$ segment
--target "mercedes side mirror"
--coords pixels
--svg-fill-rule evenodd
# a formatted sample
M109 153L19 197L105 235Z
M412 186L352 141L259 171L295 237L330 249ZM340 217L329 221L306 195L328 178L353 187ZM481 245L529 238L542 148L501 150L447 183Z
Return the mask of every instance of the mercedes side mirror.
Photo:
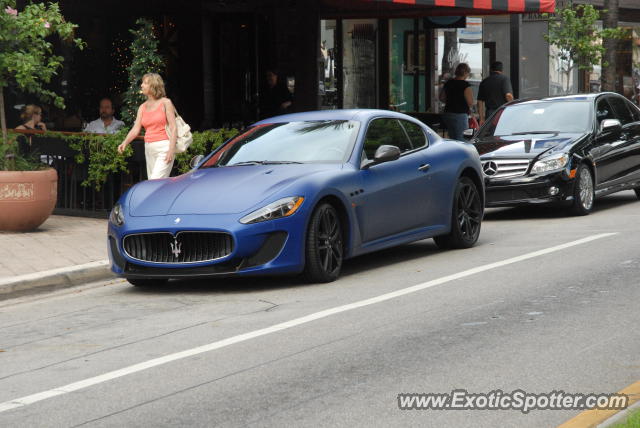
M622 127L621 122L617 119L605 119L601 122L600 129L600 135L605 135L613 138L617 138L622 132Z
M475 134L476 129L470 128L463 131L463 137L467 140L468 140L472 139Z

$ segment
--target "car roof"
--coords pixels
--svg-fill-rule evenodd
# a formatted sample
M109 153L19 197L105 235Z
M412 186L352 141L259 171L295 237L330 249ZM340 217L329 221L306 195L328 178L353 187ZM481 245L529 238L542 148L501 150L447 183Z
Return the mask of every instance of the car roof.
M373 118L382 116L408 120L417 122L417 120L407 115L389 110L375 109L339 109L335 110L329 110L313 111L289 114L272 117L255 123L254 125L259 125L271 123L279 123L305 121L334 120L351 120L365 122Z
M528 103L558 101L592 101L598 97L605 95L622 96L616 93L610 92L601 92L599 93L592 93L576 94L560 96L556 96L535 98L529 98L516 100L511 103L509 103L513 105L518 104Z

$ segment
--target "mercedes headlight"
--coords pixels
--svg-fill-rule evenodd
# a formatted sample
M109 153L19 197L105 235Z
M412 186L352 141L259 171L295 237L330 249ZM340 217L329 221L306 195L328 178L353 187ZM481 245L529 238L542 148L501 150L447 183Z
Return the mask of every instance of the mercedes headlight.
M553 155L540 160L535 163L530 173L537 174L542 173L550 171L562 169L568 164L569 160L569 155L566 153L558 153L560 154Z
M304 200L304 198L300 196L291 197L283 198L274 202L247 215L240 219L240 222L244 224L250 224L289 216L295 213L301 205Z
M113 208L110 214L109 221L118 226L122 226L124 224L125 220L123 211L121 205L118 203L116 203Z

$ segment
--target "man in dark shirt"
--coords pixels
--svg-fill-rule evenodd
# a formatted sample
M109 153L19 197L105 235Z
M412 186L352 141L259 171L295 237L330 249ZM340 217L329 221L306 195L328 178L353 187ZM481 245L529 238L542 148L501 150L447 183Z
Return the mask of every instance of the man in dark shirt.
M260 114L261 118L266 118L286 113L292 102L292 95L285 84L279 81L277 70L271 69L266 72L267 87L261 97L260 108Z
M491 64L490 71L490 76L484 79L480 84L477 98L478 102L478 110L480 118L480 126L484 123L486 119L502 105L506 102L510 102L514 99L510 79L502 73L503 65L499 60Z

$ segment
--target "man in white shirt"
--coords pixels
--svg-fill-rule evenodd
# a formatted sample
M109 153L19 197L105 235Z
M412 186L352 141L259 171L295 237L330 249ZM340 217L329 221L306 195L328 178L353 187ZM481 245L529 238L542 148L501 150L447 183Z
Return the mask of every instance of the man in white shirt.
M126 124L124 122L119 120L114 117L114 110L112 102L109 98L106 97L100 100L99 108L100 118L88 123L84 129L84 132L92 133L111 134L115 133Z

